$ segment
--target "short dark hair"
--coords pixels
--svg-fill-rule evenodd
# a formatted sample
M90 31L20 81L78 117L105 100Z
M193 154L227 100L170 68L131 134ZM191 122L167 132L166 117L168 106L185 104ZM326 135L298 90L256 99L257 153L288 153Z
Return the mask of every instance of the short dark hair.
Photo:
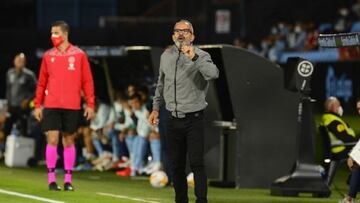
M22 52L17 53L14 57L14 58L19 57L26 59L26 55Z
M140 101L141 103L141 95L139 93L135 93L135 94L129 97L129 100L132 100L136 99Z
M65 21L59 20L60 21L56 21L51 24L51 27L60 27L63 32L65 32L69 33L70 29L69 26Z

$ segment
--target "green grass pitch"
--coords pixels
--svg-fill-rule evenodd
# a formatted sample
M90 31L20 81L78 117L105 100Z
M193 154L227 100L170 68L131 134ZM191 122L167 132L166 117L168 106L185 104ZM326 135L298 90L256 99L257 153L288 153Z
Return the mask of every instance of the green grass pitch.
M112 202L123 203L139 203L143 202L152 203L169 203L174 202L174 195L173 188L169 187L160 189L152 188L147 179L141 178L134 179L121 177L116 176L113 172L74 172L73 177L76 192L50 192L47 188L47 174L45 166L36 168L20 169L7 168L2 164L0 164L0 191L3 190L41 197L62 202L71 203L108 203ZM270 196L270 189L222 189L209 187L208 195L209 203L306 203L337 202L342 197L339 193L346 193L348 188L345 181L349 174L345 166L342 166L337 173L334 182L336 183L332 187L332 194L330 198L314 198L309 194L301 194L300 197L291 198L287 197L280 197ZM41 201L5 194L0 192L0 203L35 203ZM358 135L360 131L359 117L351 116L346 116L344 119L351 125ZM317 158L319 162L321 154L318 141L319 135L317 135ZM190 203L195 201L193 190L191 187L189 190ZM57 181L61 183L63 176L58 174ZM315 119L318 124L320 116L316 114ZM115 197L100 195L105 193L116 196Z
M135 179L120 177L116 176L113 172L75 172L73 176L73 180L76 191L72 192L50 192L47 188L47 176L45 168L18 169L8 168L0 164L0 190L4 190L46 198L53 200L72 203L106 203L115 202L119 203L154 202L168 203L173 202L174 196L173 188L169 187L160 189L152 188L146 178ZM222 189L210 187L208 196L209 198L209 203L276 203L281 202L308 203L331 202L337 202L342 196L333 188L331 198L312 198L310 194L303 194L295 198L270 196L270 191L267 189ZM23 203L41 202L41 201L0 193L0 203ZM349 173L346 168L342 168L337 174L335 178L335 185L339 188L341 192L346 193L347 187L345 182L346 178ZM194 202L193 188L190 188L189 192L190 202ZM61 183L63 176L58 174L57 181ZM98 194L103 193L117 196L118 197L105 196Z

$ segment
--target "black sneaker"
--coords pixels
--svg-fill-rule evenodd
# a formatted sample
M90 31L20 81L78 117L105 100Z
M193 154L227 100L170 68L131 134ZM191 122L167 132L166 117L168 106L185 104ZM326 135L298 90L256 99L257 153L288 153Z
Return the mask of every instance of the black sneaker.
M55 183L57 182L53 182L48 185L50 186L48 186L50 191L60 191L61 189L62 188Z
M74 191L74 188L71 183L65 183L64 186L64 191Z

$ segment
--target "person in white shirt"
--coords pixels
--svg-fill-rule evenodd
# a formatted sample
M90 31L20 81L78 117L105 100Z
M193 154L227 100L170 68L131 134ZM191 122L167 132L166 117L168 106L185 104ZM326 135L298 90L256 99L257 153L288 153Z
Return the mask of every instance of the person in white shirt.
M113 154L113 162L118 162L116 161L127 159L128 155L128 150L125 143L124 136L124 132L129 128L134 125L134 123L131 117L131 110L126 100L119 95L118 95L117 99L114 103L113 108L110 113L109 118L111 120L111 124L108 129L106 135L111 139Z
M141 173L143 169L143 161L146 155L148 142L148 137L151 131L151 127L149 123L148 124L148 119L149 113L145 106L142 102L139 94L135 93L134 95L129 98L129 102L132 109L132 118L136 126L136 136L129 136L125 139L128 146L130 152L131 162L131 177Z
M112 121L109 115L110 115L111 109L110 105L101 102L97 102L96 110L96 114L95 118L91 121L90 126L91 131L92 129L92 142L97 152L100 157L104 155L104 150L102 145L101 142L102 131L105 126L109 125Z

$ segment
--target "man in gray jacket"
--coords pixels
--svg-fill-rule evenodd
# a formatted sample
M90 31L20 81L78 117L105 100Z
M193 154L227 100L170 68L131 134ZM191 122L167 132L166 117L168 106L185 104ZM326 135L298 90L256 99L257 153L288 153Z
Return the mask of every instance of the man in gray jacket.
M30 112L29 104L33 98L35 94L36 85L37 81L35 74L30 69L26 68L26 57L24 53L18 53L14 58L14 67L9 69L6 75L6 96L8 107L8 112L10 116L6 121L5 130L6 135L9 134L14 123L22 125L18 127L23 135L26 133L26 127L27 119L26 119Z
M208 53L192 45L194 38L194 31L191 23L186 20L180 20L175 24L172 37L175 45L165 50L161 57L158 81L153 102L153 110L149 117L149 122L153 125L158 124L159 108L164 104L169 113L167 129L169 155L171 162L173 177L173 182L176 196L174 200L178 203L188 203L187 188L187 183L185 171L187 152L190 162L190 166L194 175L196 203L207 203L207 179L204 164L204 122L203 111L206 107L207 103L205 99L210 79L216 79L220 73Z

